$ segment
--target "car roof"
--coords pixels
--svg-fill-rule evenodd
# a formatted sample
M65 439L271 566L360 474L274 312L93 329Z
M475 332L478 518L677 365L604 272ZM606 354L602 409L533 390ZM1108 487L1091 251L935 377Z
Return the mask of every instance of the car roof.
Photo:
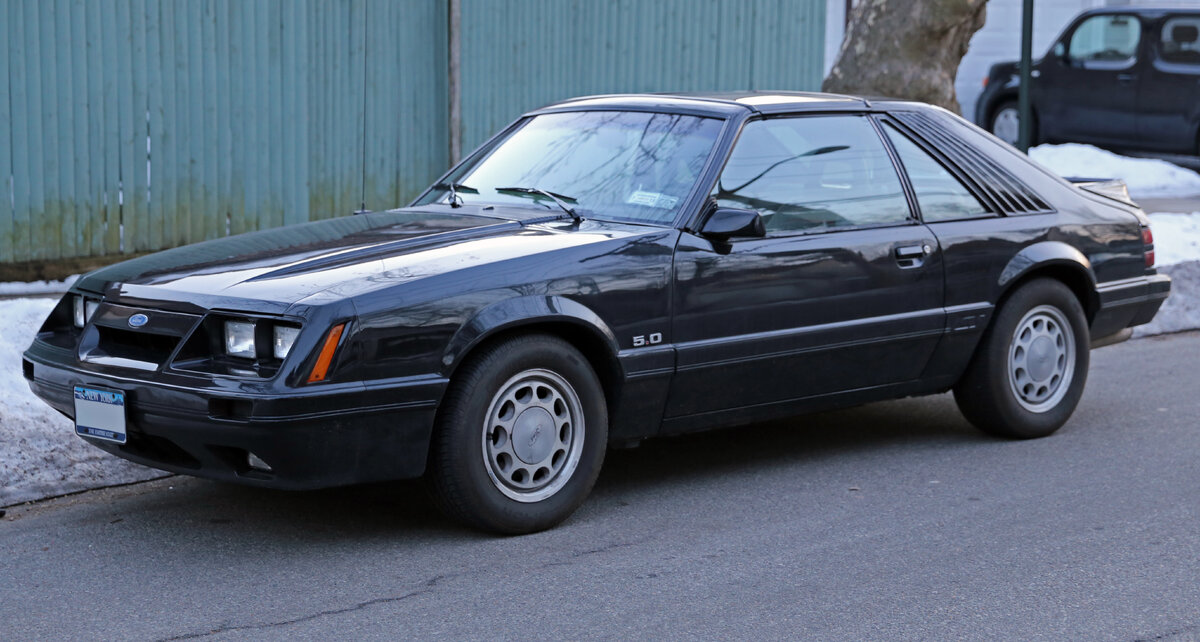
M755 113L861 111L872 107L871 99L853 96L814 92L782 91L733 91L728 92L623 94L586 96L555 103L533 111L529 114L563 111L622 109L645 111L664 111L723 117L749 112Z
M1151 18L1156 18L1166 14L1200 14L1200 7L1193 5L1172 4L1165 2L1159 4L1137 5L1114 5L1095 8L1080 12L1079 16L1103 15L1112 14L1134 14Z

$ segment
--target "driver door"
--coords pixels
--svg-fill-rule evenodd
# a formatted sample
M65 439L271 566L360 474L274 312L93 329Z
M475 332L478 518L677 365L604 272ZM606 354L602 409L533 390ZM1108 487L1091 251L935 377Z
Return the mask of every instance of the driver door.
M920 376L944 327L942 263L935 236L913 217L895 167L871 119L864 115L821 115L751 121L744 127L713 194L716 206L756 209L765 217L766 238L735 239L718 245L696 234L684 233L676 250L673 330L677 351L677 370L668 399L667 418L713 413L736 408L767 405L914 380Z

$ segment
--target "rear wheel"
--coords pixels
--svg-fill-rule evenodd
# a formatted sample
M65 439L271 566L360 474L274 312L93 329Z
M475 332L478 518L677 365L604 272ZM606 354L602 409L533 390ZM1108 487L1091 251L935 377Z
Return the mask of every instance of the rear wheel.
M988 124L989 131L998 138L1015 147L1019 141L1020 114L1017 100L1007 100L1000 104L993 112ZM1036 117L1031 125L1030 139L1032 144L1036 142Z
M1052 279L1036 279L1020 287L1004 303L984 337L965 375L954 389L955 399L960 409L970 422L987 433L1010 438L1034 438L1052 434L1070 417L1082 394L1089 364L1089 336L1085 314L1077 298L1063 283Z
M429 482L434 499L448 516L479 529L506 534L530 533L548 528L567 518L587 497L599 472L607 444L607 415L604 394L598 379L585 358L567 342L548 335L528 335L501 341L471 358L456 375L442 405L432 442Z

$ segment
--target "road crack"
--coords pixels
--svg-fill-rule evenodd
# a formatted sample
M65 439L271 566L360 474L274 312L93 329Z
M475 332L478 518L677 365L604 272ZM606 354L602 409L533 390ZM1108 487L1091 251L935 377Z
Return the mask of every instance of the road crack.
M397 603L418 596L431 593L438 583L447 578L447 575L438 575L426 581L423 588L402 595L378 598L361 602L345 608L327 610L292 619L274 622L219 627L208 631L183 634L171 637L161 638L158 642L169 642L179 640L192 640L230 632L260 630L301 623L329 616L351 613L382 604Z

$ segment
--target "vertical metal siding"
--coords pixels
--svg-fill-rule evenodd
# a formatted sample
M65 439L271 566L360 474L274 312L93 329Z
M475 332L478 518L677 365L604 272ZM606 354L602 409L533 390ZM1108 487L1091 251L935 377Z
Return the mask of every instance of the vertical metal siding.
M191 0L180 2L145 0L11 0L0 7L0 263L149 251L242 232L352 213L363 205L377 210L404 204L447 166L446 0Z
M106 0L5 0L0 13L0 263L144 252L249 231L406 203L449 164L448 0ZM606 92L763 88L810 89L820 82L824 0L513 0L462 0L461 42L464 145L474 146L522 111L568 96Z
M462 0L462 66L463 144L469 150L525 110L573 96L599 93L760 89L815 90L821 84L826 0L614 0L606 3L587 0L529 0L503 3L492 0Z

